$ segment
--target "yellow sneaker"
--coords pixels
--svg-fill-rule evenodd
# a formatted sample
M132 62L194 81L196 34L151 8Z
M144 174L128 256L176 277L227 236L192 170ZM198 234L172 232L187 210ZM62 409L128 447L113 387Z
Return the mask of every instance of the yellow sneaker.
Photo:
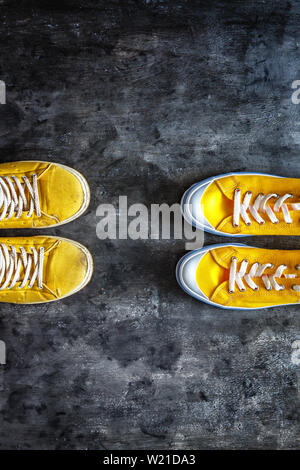
M80 216L88 206L90 198L89 187L85 179L80 173L73 169L57 163L34 161L21 161L0 164L0 228L33 228L54 227L71 221Z
M41 236L28 237L0 238L0 302L8 302L26 304L48 302L64 298L82 289L90 280L93 269L93 263L91 255L85 247L78 243L61 237Z
M300 179L280 177L261 173L230 173L210 178L194 185L186 191L182 199L182 212L187 221L200 229L216 234L232 236L261 235L300 235Z
M230 309L255 309L300 303L300 250L278 250L264 249L238 244L221 244L219 245L212 245L186 254L179 262L176 269L177 280L182 288L193 297L212 305Z

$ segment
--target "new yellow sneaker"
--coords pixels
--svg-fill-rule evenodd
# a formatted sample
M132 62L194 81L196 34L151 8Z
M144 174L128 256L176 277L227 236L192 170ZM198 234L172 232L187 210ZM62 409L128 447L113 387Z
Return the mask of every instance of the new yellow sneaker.
M93 269L93 263L91 255L85 247L78 243L61 237L41 236L28 237L0 238L0 302L8 302L26 304L48 302L62 299L82 289L90 280Z
M228 173L228 174L216 176L195 184L185 192L181 202L182 212L186 220L197 228L216 234L231 236L264 235L300 235L300 179L282 177L259 173Z
M54 227L72 221L81 215L88 206L90 198L89 187L84 177L77 171L61 164L37 161L20 161L0 164L0 228L33 228Z
M238 244L221 244L208 246L185 255L178 263L176 270L177 280L181 287L189 294L197 299L212 305L228 309L256 309L300 303L300 250L278 250L264 249Z

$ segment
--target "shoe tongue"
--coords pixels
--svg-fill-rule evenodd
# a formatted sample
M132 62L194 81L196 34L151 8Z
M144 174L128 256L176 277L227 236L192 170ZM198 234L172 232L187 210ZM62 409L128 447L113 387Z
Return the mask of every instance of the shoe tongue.
M23 260L21 256L21 252L19 247L16 247L16 249L18 260L18 264L21 259L21 261L19 273L19 275L16 281L16 286L17 286L23 282L24 277L26 269L24 265ZM27 284L28 285L35 270L35 266L33 260L32 253L31 251L27 251L27 261L29 257L32 258L32 261ZM14 268L11 276L10 277L9 286L15 275L16 270L15 269L15 265ZM2 286L6 280L6 276L4 275L1 284ZM8 270L6 270L7 274Z
M227 176L229 177L220 178L215 181L219 188L222 192L228 199L233 200L234 196L234 191L238 186L239 183L235 176Z

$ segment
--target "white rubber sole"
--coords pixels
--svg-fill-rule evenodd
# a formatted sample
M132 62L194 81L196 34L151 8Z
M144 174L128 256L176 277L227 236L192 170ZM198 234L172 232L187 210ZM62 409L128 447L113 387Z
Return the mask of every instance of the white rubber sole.
M181 211L184 218L189 223L198 229L214 234L230 237L238 237L253 236L253 234L233 234L220 231L214 228L205 218L201 208L201 199L205 191L210 184L217 179L234 175L249 175L270 176L276 178L283 178L280 176L254 172L231 172L208 178L193 185L183 194L181 201Z

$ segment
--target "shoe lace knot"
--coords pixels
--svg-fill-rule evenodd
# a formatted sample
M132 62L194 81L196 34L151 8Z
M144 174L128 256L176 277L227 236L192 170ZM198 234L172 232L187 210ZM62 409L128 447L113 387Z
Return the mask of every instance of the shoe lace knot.
M254 291L259 291L259 286L254 282L253 278L261 278L267 291L274 289L277 291L281 291L285 289L283 285L278 283L276 279L281 277L287 268L286 264L279 265L274 273L266 273L266 270L270 269L274 269L274 265L270 263L261 264L257 262L253 263L248 273L247 272L249 261L246 259L242 260L238 272L237 266L238 262L236 257L232 257L231 260L229 276L229 294L234 293L235 289L235 284L237 284L239 291L244 292L246 289L244 282ZM296 278L297 274L293 273L291 274L284 274L284 278ZM299 293L300 290L300 285L295 284L291 288ZM296 270L300 269L300 265L296 265Z
M30 248L31 252L27 252L21 245L18 252L15 246L2 243L0 245L0 290L9 289L13 288L17 282L21 282L18 288L32 288L36 281L39 289L43 289L43 273L44 251L44 247L40 247L37 251L34 247Z
M248 211L249 211L255 221L261 225L265 224L265 220L260 214L265 214L273 224L279 223L279 219L277 218L275 213L282 211L285 223L291 224L293 222L289 210L300 210L300 203L289 203L289 208L286 202L288 199L293 197L293 194L287 193L281 196L275 193L270 193L266 195L262 193L259 194L251 205L252 191L247 191L242 202L241 201L241 190L237 188L234 192L233 226L238 228L241 217L247 226L252 224ZM276 198L276 200L272 207L268 204L272 198Z
M23 211L28 211L27 216L29 219L35 210L37 218L41 216L39 196L37 182L37 175L33 173L31 183L26 175L22 176L20 180L16 175L0 177L0 221L9 219L14 216L17 219L21 217Z

